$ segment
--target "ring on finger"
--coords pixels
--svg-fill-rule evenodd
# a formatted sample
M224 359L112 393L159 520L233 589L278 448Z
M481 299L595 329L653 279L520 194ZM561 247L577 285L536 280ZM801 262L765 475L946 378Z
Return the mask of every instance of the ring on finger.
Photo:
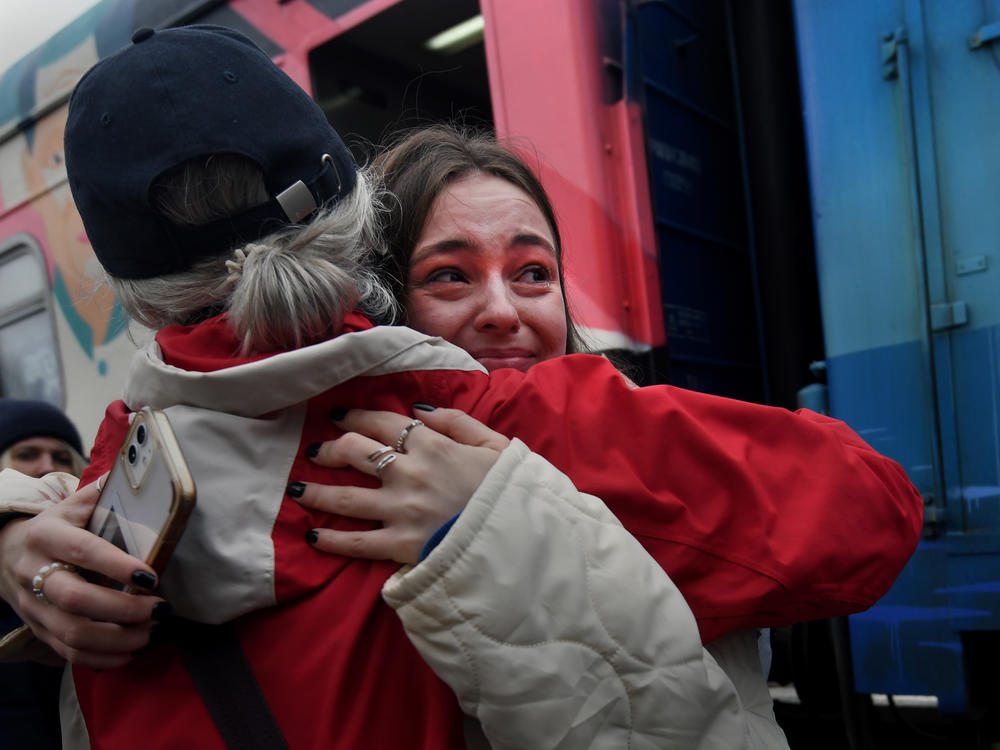
M379 460L374 469L375 477L381 479L381 472L388 466L395 461L397 456L395 452L390 452Z
M404 454L406 453L405 446L405 442L411 430L424 424L420 419L413 419L403 428L396 442L395 447L396 452Z
M375 462L379 461L385 455L394 451L393 447L385 445L373 451L366 457L368 461Z
M42 566L32 580L32 592L37 599L50 603L46 597L43 590L45 582L48 576L59 570L65 570L69 572L75 572L76 568L74 565L60 562L53 562Z

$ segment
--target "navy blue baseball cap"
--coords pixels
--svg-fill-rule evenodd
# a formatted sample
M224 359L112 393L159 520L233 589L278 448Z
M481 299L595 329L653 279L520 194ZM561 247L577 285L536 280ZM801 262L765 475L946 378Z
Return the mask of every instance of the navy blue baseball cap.
M331 205L354 189L357 171L350 153L315 101L244 35L225 27L197 25L161 30L139 29L128 47L94 65L79 82L71 97L64 139L67 172L73 197L98 260L112 276L135 279L150 278L187 270L198 260L219 255L301 220L318 207ZM248 158L260 167L270 200L239 215L196 227L176 227L155 211L150 200L150 187L161 174L189 160L216 154L233 154Z

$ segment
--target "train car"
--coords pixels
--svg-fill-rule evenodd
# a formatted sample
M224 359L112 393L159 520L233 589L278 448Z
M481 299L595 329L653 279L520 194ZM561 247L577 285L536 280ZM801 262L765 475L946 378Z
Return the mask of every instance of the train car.
M867 692L933 695L945 714L995 719L1000 700L1000 392L1000 281L994 234L1000 223L992 192L1000 174L1000 50L1000 7L996 2L892 1L885 0L830 3L796 0L795 10L831 413L847 421L876 448L901 462L925 499L924 541L897 584L878 606L850 619L855 689Z
M869 694L927 696L946 723L939 733L974 724L961 738L996 735L1000 489L1000 397L1000 298L990 237L1000 212L990 210L990 176L1000 163L991 135L1000 121L998 0L361 0L103 0L0 77L0 394L48 399L63 408L92 437L107 402L116 398L136 340L148 334L128 324L100 277L67 186L60 145L69 92L88 66L125 45L135 28L212 22L244 31L318 101L360 160L397 129L443 119L492 128L528 158L551 194L564 237L569 304L594 349L615 352L642 382L662 382L792 408L803 403L847 421L878 449L900 461L926 499L926 533L911 564L886 598L868 612L835 623L812 623L774 634L776 681L793 681L811 717L834 710L852 748L873 742Z
M0 390L4 395L43 398L64 407L85 433L93 435L106 403L116 397L134 344L119 306L99 283L100 275L70 196L61 155L68 95L83 72L102 57L126 45L134 28L210 22L238 29L254 39L297 82L312 93L363 161L370 145L399 127L448 119L514 136L542 175L562 215L575 262L568 276L576 312L597 348L645 349L664 340L657 290L657 266L648 203L639 112L604 97L601 65L585 64L600 58L598 29L604 29L597 4L581 13L581 4L564 0L537 7L529 0L478 3L474 0L366 0L187 2L183 0L103 0L0 77L0 284ZM619 26L618 9L612 2L600 11ZM539 79L540 70L556 85L526 85Z

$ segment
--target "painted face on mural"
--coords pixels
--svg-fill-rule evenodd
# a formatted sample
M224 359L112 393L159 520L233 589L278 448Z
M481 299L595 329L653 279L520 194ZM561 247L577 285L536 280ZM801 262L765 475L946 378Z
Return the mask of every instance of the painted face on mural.
M123 330L124 318L109 289L100 285L102 271L93 254L66 180L63 147L63 137L68 111L65 105L43 114L22 137L4 143L5 153L0 165L4 205L19 208L12 214L17 231L26 231L35 237L45 256L52 279L54 297L65 321L88 359L95 360L95 347L105 344ZM18 99L17 109L10 112L24 118L39 106L55 101L70 91L79 77L99 59L96 39L91 29L86 34L62 36L45 47L44 54L21 72L20 89L22 93L30 89L32 96ZM78 34L87 30L76 28Z
M489 370L509 367L524 370L541 361L566 353L567 329L553 235L541 211L526 192L497 176L475 174L450 184L437 196L411 256L408 283L408 323L420 331L441 337L467 350Z
M66 182L62 140L68 112L65 108L36 122L29 147L22 153L21 163L25 184L32 199L32 207L41 219L45 235L40 239L53 264L53 278L56 297L75 335L88 357L93 357L93 348L106 342L121 330L115 311L116 303L110 289L99 285L101 271L88 240L80 217L73 202L69 186Z
M51 248L63 267L80 265L92 253L79 215L74 206L68 185L58 184L65 174L62 139L67 114L65 110L44 118L35 125L30 147L22 155L22 168L29 195L35 196L33 205L42 218Z

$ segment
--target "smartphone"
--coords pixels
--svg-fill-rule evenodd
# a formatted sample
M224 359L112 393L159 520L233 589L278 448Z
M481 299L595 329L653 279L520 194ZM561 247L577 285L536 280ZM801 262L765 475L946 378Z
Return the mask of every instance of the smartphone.
M167 417L161 410L145 407L136 414L105 483L88 525L89 530L150 565L160 575L182 533L195 504L196 496L195 485ZM88 579L120 590L131 591L130 587L96 574L89 574Z

